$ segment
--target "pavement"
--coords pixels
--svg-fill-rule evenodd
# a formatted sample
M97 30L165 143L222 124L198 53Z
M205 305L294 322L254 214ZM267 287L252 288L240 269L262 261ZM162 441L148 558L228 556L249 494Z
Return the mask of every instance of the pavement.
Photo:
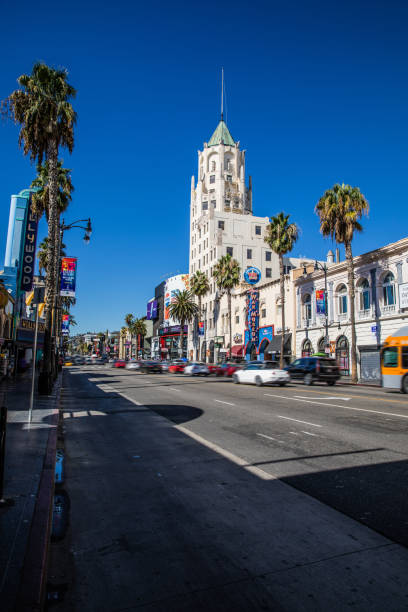
M61 397L65 440L66 488L71 501L71 524L64 547L51 554L50 577L58 583L64 582L65 597L53 605L56 611L114 612L144 610L152 612L282 610L286 612L339 610L402 611L408 610L408 548L356 519L283 480L287 472L278 473L286 465L292 477L329 472L339 459L352 470L366 461L385 463L385 454L377 460L377 452L392 452L402 457L405 431L400 425L408 416L402 405L382 402L373 396L369 408L363 407L374 390L363 390L368 397L354 398L352 406L331 389L308 389L319 397L308 396L304 386L292 403L287 390L270 390L231 385L222 381L199 381L165 375L149 376L95 367L66 369ZM391 436L392 429L396 431L395 449L380 448L376 440L369 448L357 449L373 435ZM336 434L340 452L330 454L327 448ZM301 416L306 406L315 420ZM257 430L252 429L255 416Z
M49 540L50 518L53 490L59 391L61 380L56 381L52 396L35 397L32 423L28 426L28 412L31 383L31 373L20 375L15 379L2 381L0 388L0 395L2 402L8 409L4 495L12 504L0 509L0 608L3 612L41 609L45 593L46 568Z

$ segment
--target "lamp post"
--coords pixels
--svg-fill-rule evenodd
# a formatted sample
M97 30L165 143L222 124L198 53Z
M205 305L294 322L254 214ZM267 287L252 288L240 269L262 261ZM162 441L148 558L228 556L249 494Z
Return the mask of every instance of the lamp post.
M325 347L329 345L329 337L328 326L329 328L328 319L328 303L327 280L327 273L328 269L326 264L322 264L316 260L314 266L314 271L322 270L324 277L324 292L325 314ZM307 271L306 266L304 266L303 271L303 276L307 276L308 272Z

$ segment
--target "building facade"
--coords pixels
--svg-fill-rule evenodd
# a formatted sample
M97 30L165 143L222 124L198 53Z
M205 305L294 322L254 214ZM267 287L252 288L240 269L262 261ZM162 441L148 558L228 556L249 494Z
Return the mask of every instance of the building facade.
M408 237L354 258L355 293L355 322L357 342L357 358L358 374L361 381L380 383L380 347L386 338L408 322ZM349 375L351 371L350 352L351 336L347 270L346 261L328 265L327 276L329 345L327 349L328 354L337 360L343 375ZM323 272L310 270L307 275L300 274L294 281L296 305L296 353L298 357L307 356L318 351L325 351L325 314L319 315L316 300L316 291L324 291L324 276Z

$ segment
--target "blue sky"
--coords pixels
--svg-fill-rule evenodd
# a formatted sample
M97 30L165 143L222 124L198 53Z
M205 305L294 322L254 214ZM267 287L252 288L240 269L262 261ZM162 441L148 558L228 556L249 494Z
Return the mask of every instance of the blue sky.
M78 302L73 311L80 331L121 328L126 312L142 316L156 285L169 275L188 270L189 193L191 174L196 174L197 150L209 139L219 120L221 66L225 68L227 95L227 122L232 135L247 151L247 173L253 176L254 214L266 217L283 210L301 227L301 237L292 254L324 258L332 242L321 238L314 206L325 189L340 181L359 186L370 202L370 216L364 220L364 233L355 238L354 253L358 254L406 236L408 136L407 123L408 102L406 29L408 6L400 2L240 2L218 3L164 2L146 3L118 1L109 5L74 1L68 4L22 2L3 6L0 27L0 99L16 88L16 78L39 60L69 69L69 81L79 91L74 104L79 117L73 155L61 152L66 167L71 168L75 191L72 205L65 215L66 222L91 216L94 229L91 244L85 247L79 229L66 234L67 254L78 257ZM28 186L36 171L18 148L16 125L0 122L0 258L5 250L10 195ZM42 236L47 231L42 221Z

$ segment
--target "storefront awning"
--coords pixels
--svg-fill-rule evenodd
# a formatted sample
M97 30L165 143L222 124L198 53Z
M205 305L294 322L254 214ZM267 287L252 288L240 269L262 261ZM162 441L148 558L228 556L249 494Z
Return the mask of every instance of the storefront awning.
M264 353L280 353L281 347L281 339L283 335L279 334L274 336L266 348ZM291 338L293 334L289 333L284 335L284 353L291 353Z
M235 357L242 356L244 347L244 345L234 345L236 346L232 346L231 351L232 356L237 356Z

